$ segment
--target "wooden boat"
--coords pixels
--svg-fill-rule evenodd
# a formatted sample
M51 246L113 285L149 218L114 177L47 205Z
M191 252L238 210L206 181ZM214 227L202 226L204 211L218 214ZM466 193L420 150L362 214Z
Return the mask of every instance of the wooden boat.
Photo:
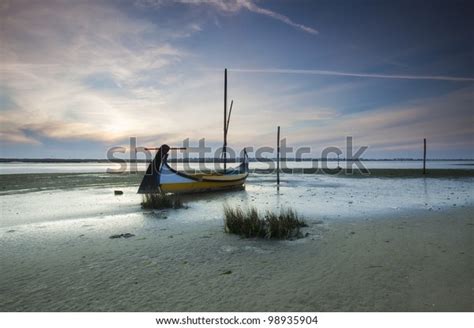
M248 157L245 148L243 158L241 163L237 168L227 169L226 146L227 148L227 136L232 108L232 101L229 112L229 117L227 117L227 70L225 70L224 87L224 143L223 147L224 165L224 170L206 173L197 173L181 172L171 167L167 162L168 154L171 149L179 149L183 150L185 148L172 148L167 145L163 145L158 148L147 148L157 150L155 157L148 167L145 175L138 190L138 193L155 193L159 192L166 193L186 193L212 191L223 190L238 188L243 188L248 174Z
M231 189L238 188L242 188L248 175L248 158L246 153L242 162L238 167L220 172L200 173L190 173L178 171L170 166L167 162L168 153L171 148L167 145L162 145L159 149L154 159L148 168L139 188L138 193L155 193L159 192L166 193L186 193L212 191Z

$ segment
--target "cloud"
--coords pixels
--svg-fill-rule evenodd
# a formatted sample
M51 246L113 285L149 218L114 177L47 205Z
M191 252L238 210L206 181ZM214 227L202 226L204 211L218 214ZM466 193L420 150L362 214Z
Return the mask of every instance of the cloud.
M244 68L231 68L232 72L251 73L260 73L283 74L294 74L317 75L352 77L372 78L383 79L393 79L416 80L437 80L442 81L465 82L474 82L474 77L460 77L454 76L432 75L409 75L385 74L357 73L336 71L324 70L312 70L306 69L302 70L294 69L284 69L262 68L252 68L248 69Z
M47 147L51 142L92 141L106 145L121 142L134 135L144 142L164 138L161 142L177 143L183 138L220 137L221 90L221 74L200 71L185 75L182 67L193 66L192 55L175 45L182 41L183 34L200 31L199 25L195 24L175 28L171 31L150 22L125 13L109 3L97 2L72 2L68 1L26 2L16 1L0 12L2 22L1 37L0 94L7 100L0 103L1 118L0 133L3 142L10 144L29 144Z
M274 12L273 11L256 6L253 2L249 1L244 1L243 6L247 9L255 13L261 14L272 18L280 21L288 25L301 30L308 33L315 35L319 33L318 31L310 27L297 23L293 22L290 18L281 14Z
M194 5L207 5L212 6L223 12L232 13L236 13L242 10L247 10L254 13L266 16L279 21L292 27L313 35L317 35L319 32L315 29L295 22L285 15L258 6L251 0L140 0L136 3L140 5L149 6L159 6L171 3L180 3Z
M474 90L473 86L462 89L443 95L388 107L381 107L365 112L341 115L333 119L323 121L317 126L313 128L301 128L288 137L293 143L310 145L317 148L333 145L343 146L345 136L353 136L355 141L360 145L368 145L371 154L384 152L389 158L392 151L404 151L405 156L409 156L409 151L419 152L422 139L427 137L430 148L430 158L443 151L449 151L461 146L468 149L474 147L474 119L471 113ZM467 158L472 157L472 152L459 156Z
M174 74L165 74L165 69L179 63L188 54L172 45L174 35L168 35L148 21L130 17L113 6L97 2L68 2L64 1L32 2L17 1L1 9L2 27L0 31L1 46L0 87L8 102L2 103L2 121L0 125L1 140L13 143L40 143L34 137L42 137L60 140L91 140L109 142L131 135L159 134L155 130L169 130L172 125L166 115L160 115L164 110L165 96L159 86L159 80L177 82ZM143 113L155 113L159 119L143 119ZM100 85L105 80L110 81L108 90ZM191 30L199 31L199 25L192 25Z
M33 138L29 137L22 131L16 129L12 129L4 128L0 133L0 139L2 143L11 144L13 145L20 144L38 145L41 143L39 141ZM0 122L0 124L5 124L2 122Z

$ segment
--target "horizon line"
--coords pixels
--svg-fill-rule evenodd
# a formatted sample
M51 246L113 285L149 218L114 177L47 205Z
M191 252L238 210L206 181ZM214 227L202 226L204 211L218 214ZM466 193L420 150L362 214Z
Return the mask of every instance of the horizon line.
M62 162L76 162L80 161L85 162L108 162L112 163L121 162L131 162L130 158L116 158L115 161L104 158L103 159L97 158L26 158L4 157L0 157L0 163L23 162L35 162L39 163L44 162L54 163L55 161ZM423 158L358 158L362 161L423 161ZM474 158L427 158L426 161L474 161ZM293 157L286 158L280 158L280 161L310 161L315 160L320 161L324 160L320 157L316 158L316 157L297 159ZM222 161L222 158L210 157L198 158L200 157L191 157L185 160L194 161L204 159L212 159ZM249 160L276 160L276 157L249 157ZM177 161L183 162L184 158L173 158L168 160L172 162ZM331 158L324 159L328 161L338 161L338 157L331 157ZM240 156L232 158L227 158L227 160L241 160ZM146 159L137 159L137 162L141 162L146 161ZM346 161L346 158L341 157L339 161ZM347 161L351 161L349 158Z

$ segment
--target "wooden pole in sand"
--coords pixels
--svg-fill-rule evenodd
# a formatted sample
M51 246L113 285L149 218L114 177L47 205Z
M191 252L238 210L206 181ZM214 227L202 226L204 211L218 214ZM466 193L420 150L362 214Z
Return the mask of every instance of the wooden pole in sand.
M424 144L423 159L423 174L426 174L426 138L424 138Z
M226 170L227 160L226 148L227 148L227 97L227 69L225 69L224 76L224 119L223 124L224 122L223 129L223 135L224 139L223 146L224 169L224 171Z
M278 126L277 129L277 186L279 186L280 182L280 126Z

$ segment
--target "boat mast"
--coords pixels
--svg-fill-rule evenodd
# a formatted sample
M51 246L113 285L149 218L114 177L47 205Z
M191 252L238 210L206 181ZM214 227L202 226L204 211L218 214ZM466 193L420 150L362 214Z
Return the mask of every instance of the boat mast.
M226 170L227 158L226 159L227 135L227 69L225 69L224 80L224 119L223 123L224 123L223 127L224 139L223 147L224 167L224 171Z

